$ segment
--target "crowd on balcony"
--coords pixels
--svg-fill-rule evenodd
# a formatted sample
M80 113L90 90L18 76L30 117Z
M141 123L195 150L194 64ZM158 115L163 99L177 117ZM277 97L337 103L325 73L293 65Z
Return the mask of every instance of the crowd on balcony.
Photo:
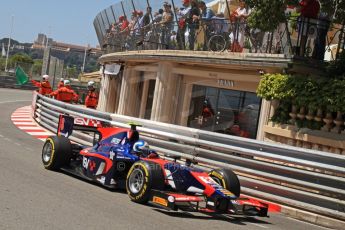
M252 11L246 4L244 0L239 0L238 6L232 13L229 8L226 14L230 16L225 18L224 13L216 13L202 1L192 0L182 0L180 8L174 7L169 2L164 2L161 9L153 13L151 7L147 7L145 12L138 10L132 12L130 18L125 15L120 16L117 21L111 25L103 42L104 46L111 46L113 50L117 51L141 49L163 49L196 50L210 50L210 43L217 43L220 39L224 44L224 48L233 52L244 52L244 49L250 49L256 52L267 52L269 44L270 46L270 52L284 52L282 47L287 45L282 43L283 36L291 36L285 24L281 28L274 32L261 31L258 29L249 27L247 21ZM317 29L318 36L313 43L315 43L315 49L313 55L320 56L319 52L324 53L325 47L325 38L330 25L323 25L323 31L318 21L320 10L320 5L318 0L302 0L297 10L301 14L297 21L298 42L297 40L298 51L301 56L305 56L306 46L312 26ZM290 38L285 40L286 44Z

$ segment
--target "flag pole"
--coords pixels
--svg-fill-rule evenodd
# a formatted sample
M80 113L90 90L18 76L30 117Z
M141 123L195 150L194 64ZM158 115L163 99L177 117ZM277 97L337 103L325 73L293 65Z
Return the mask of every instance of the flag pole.
M11 39L13 31L14 19L14 15L12 15L11 18L11 30L9 38L7 52L6 57L5 68L5 72L9 71L7 69L8 64L8 60L9 56L10 48Z

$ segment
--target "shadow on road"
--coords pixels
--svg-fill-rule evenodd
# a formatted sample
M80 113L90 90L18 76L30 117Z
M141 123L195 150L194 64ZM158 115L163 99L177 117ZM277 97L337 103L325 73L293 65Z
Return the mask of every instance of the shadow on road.
M153 210L161 213L171 217L181 218L192 219L207 220L211 220L209 219L227 222L234 224L241 225L246 225L246 223L252 223L259 224L270 225L272 224L268 222L261 219L258 219L254 217L240 216L223 215L217 214L207 214L195 212L175 211L171 211L163 209L157 208L153 206Z

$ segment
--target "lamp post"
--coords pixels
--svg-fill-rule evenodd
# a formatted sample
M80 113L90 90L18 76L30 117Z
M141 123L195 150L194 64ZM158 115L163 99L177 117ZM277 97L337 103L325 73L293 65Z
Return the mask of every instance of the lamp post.
M5 72L9 71L7 69L8 63L8 59L10 50L10 46L13 29L14 21L14 15L12 15L11 20L11 30L9 38L7 52L6 57L5 68Z
M85 45L84 56L82 68L82 73L84 73L85 65L86 61L86 57L88 45L86 47Z

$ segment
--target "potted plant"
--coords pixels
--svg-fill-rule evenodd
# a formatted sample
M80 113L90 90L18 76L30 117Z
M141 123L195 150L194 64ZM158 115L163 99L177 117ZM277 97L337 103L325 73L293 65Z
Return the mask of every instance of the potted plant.
M344 95L343 97L345 90L345 79L334 79L332 83L331 88L332 90L330 94L331 96L331 100L333 105L332 112L336 112L337 113L335 121L334 119L333 121L336 126L334 129L335 132L339 133L344 122L342 118L343 114L345 110L345 104Z
M289 79L290 76L281 74L267 74L263 75L258 87L257 92L258 96L267 100L270 101L273 108L273 112L272 121L276 121L280 123L281 118L277 118L277 116L280 116L280 113L276 114L277 108L279 107L280 101L290 98L291 91L288 87L288 83Z
M288 87L288 83L289 79L290 76L281 74L265 74L260 81L257 91L257 95L260 97L272 102L274 100L279 100L277 101L291 97L291 91Z

